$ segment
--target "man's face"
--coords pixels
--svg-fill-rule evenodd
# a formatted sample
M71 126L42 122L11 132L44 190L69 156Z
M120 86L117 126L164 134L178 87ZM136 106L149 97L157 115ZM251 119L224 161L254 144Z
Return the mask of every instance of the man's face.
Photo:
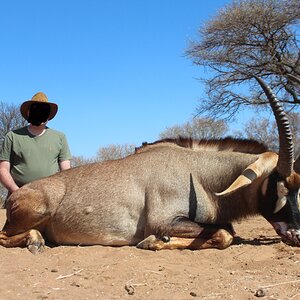
M43 123L47 122L50 114L50 105L47 103L34 103L30 105L29 113L28 122L35 126L38 126L42 124Z

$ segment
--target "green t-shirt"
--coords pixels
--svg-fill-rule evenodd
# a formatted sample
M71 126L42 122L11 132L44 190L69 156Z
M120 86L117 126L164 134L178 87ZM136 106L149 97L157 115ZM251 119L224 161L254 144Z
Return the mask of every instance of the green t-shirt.
M11 165L11 174L17 185L21 186L34 180L52 175L59 171L59 162L71 159L71 155L65 135L58 131L48 128L46 130L41 136L34 136L28 131L27 126L19 129L11 131L6 135L0 155L0 160L9 161Z

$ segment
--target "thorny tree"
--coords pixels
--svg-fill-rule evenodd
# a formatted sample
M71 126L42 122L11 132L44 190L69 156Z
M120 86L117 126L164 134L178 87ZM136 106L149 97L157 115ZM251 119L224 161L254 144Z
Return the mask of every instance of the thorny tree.
M204 26L199 31L199 40L191 43L186 54L192 59L195 64L204 67L208 67L210 77L203 78L207 89L208 99L204 99L200 105L198 110L208 112L209 116L224 115L231 117L243 106L252 105L266 104L267 102L261 89L257 88L255 80L251 80L250 74L258 75L266 81L278 96L281 101L291 105L300 104L299 92L300 88L300 55L299 38L300 0L239 0L232 3L224 8Z

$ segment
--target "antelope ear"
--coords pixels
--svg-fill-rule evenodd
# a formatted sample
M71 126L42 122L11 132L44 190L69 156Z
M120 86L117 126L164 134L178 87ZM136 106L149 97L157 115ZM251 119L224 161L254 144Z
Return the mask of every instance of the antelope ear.
M217 196L225 196L230 194L241 188L251 184L255 179L263 175L264 174L270 174L270 173L276 166L276 165L278 158L277 154L270 152L266 152L261 154L260 154L258 159L253 163L249 165L235 181L225 190L221 192L217 193L214 194Z
M248 185L252 183L252 181L247 175L248 172L248 174L252 173L253 174L252 176L256 178L258 178L257 177L256 173L253 170L247 169L243 172L243 174L238 177L227 189L219 193L215 193L216 196L223 196L228 195L232 193L240 188ZM244 174L245 172L246 174Z

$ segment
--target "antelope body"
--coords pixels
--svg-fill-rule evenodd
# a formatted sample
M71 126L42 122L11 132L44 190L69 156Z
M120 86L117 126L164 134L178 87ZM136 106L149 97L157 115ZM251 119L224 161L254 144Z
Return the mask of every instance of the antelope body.
M277 121L280 134L280 153L267 152L265 147L255 142L228 139L219 141L193 142L189 140L163 141L138 148L136 153L123 159L92 164L74 168L52 176L29 183L12 194L7 203L7 221L0 233L0 245L7 247L26 246L35 254L44 244L44 239L58 245L108 245L112 246L135 245L141 248L155 250L180 248L201 249L214 247L222 249L228 247L232 242L234 233L230 223L252 215L261 214L271 223L284 242L299 246L300 215L298 205L298 193L300 185L300 176L297 172L298 160L294 163L290 136L285 127L285 121L280 117ZM277 101L273 95L269 96L271 104ZM276 107L273 114L278 115Z

